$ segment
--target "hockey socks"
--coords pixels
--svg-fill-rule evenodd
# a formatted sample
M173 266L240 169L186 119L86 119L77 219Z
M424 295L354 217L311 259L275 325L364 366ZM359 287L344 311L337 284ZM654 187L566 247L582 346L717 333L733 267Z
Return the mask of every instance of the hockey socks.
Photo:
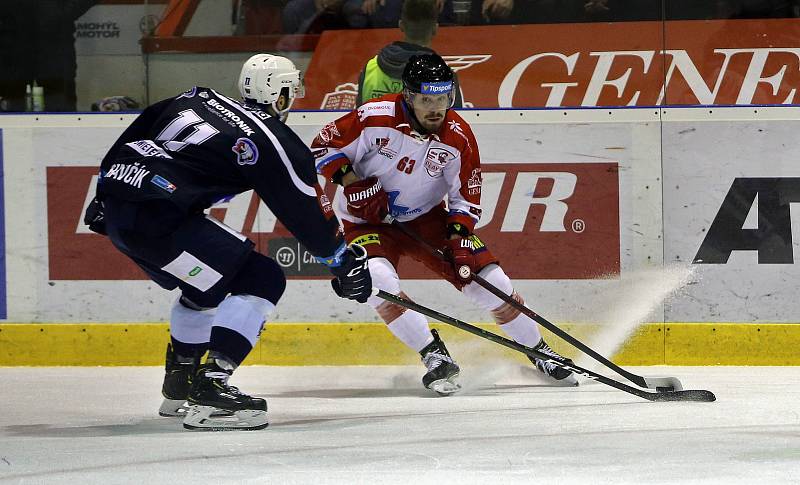
M209 349L228 356L238 366L245 358L257 341L267 316L275 310L275 305L266 299L251 295L230 295L218 306L211 331Z
M515 318L504 323L498 322L499 328L517 342L528 347L533 347L537 345L542 338L537 324L527 316L519 314Z
M170 319L170 333L173 340L173 349L179 356L192 356L198 345L207 346L216 309L212 308L209 309L198 307L181 296L172 304Z
M419 352L434 340L425 317L417 312L411 311L406 311L386 325L392 334L406 345L415 351ZM402 292L399 296L407 298Z

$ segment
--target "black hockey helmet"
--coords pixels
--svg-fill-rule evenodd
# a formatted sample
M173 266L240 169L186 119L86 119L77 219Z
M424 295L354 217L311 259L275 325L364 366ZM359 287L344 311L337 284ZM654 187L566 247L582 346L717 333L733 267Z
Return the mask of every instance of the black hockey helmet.
M415 93L430 95L448 95L449 102L448 109L455 102L454 83L454 75L452 70L438 54L424 54L422 55L414 55L410 57L403 71L402 78L404 93L408 100Z

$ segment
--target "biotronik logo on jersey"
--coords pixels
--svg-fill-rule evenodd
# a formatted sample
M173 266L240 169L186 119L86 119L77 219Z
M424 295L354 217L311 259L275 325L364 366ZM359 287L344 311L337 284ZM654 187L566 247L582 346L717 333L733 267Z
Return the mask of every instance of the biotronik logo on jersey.
M248 138L239 138L231 149L237 156L237 163L240 165L254 165L258 160L259 153L256 144Z

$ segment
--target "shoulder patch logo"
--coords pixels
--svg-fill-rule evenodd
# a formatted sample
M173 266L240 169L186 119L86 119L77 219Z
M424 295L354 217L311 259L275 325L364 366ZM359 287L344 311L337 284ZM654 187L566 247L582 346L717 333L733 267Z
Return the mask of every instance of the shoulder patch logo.
M321 141L325 143L328 143L335 137L341 136L335 123L332 121L325 125L318 135Z
M481 168L474 168L467 182L467 187L469 195L477 195L481 193L482 179Z
M256 144L248 138L239 138L231 149L237 156L237 163L240 165L253 165L258 161L259 153Z
M363 122L367 118L373 116L395 116L395 102L382 101L380 102L373 102L367 103L358 108L357 113L358 111L359 120Z

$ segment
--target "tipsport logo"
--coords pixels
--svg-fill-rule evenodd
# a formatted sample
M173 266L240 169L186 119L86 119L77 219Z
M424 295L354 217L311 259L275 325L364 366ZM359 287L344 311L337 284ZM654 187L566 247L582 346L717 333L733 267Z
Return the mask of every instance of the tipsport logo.
M453 84L450 80L445 82L422 83L420 92L423 94L446 94L452 91Z

